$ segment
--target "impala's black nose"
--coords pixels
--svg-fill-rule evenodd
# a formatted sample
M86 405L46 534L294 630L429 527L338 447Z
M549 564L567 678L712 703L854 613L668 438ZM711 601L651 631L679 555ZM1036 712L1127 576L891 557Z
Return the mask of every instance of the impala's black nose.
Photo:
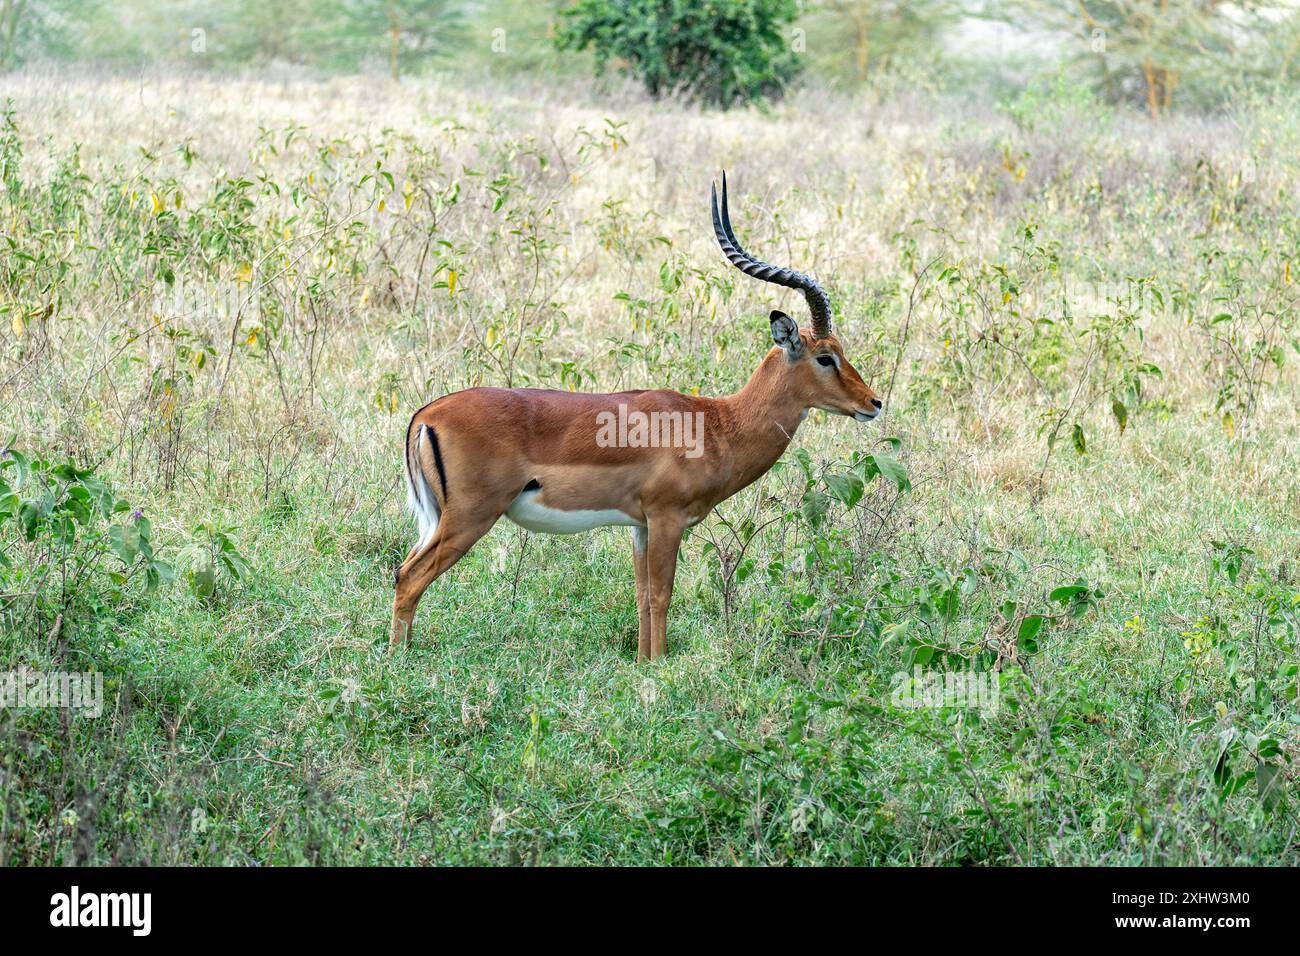
M873 398L871 401L874 407L878 409L882 408L882 404L881 400Z

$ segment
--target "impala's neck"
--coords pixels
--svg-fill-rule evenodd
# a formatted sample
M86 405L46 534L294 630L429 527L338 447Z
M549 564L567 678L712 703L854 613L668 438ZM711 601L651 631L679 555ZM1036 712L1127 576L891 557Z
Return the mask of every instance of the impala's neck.
M732 492L747 485L771 468L789 444L808 407L803 399L791 389L786 367L789 360L781 349L772 349L741 390L720 400L731 412L733 425L732 444L735 468Z

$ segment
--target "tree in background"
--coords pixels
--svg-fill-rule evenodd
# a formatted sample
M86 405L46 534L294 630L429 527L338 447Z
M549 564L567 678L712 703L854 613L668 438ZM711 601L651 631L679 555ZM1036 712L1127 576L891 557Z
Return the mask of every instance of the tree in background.
M809 51L825 74L864 83L873 71L886 69L900 58L933 57L942 32L961 16L959 0L812 0L806 6Z
M80 14L82 10L94 7L99 0L0 0L0 69L9 69L31 56L58 57L72 55L81 39Z
M332 19L334 28L331 32L333 58L341 65L356 67L368 60L383 58L393 79L397 80L401 74L449 49L459 34L460 7L446 0L335 0L322 19Z
M211 22L214 57L219 62L243 63L275 60L350 71L381 64L394 80L453 48L461 33L460 5L452 0L283 0L271 5L259 0L231 0L212 2L196 4L205 22Z
M637 77L656 97L679 92L723 106L781 93L800 69L817 81L840 85L877 84L882 95L921 88L1001 97L1025 96L1028 110L1044 77L1055 77L1072 91L1138 107L1154 118L1175 110L1220 109L1244 89L1297 88L1300 59L1300 0L713 0L177 0L0 0L0 71L43 60L135 69L147 64L224 69L282 64L324 71L382 70L395 78L434 63L465 76L531 77L550 84L557 77L611 69Z
M205 31L206 45L206 62L220 65L280 63L301 64L314 62L330 48L328 20L321 17L321 4L315 0L278 0L274 3L263 3L256 0L228 0L222 4L199 0L180 10L170 19L178 33L184 35L186 22Z
M654 97L679 93L722 107L780 94L801 68L795 54L795 36L791 28L797 11L795 0L579 0L561 11L557 42L561 49L593 51L597 75L613 64L622 74L637 76Z
M19 30L26 28L26 0L0 0L0 68L6 68L14 62L17 56L20 36Z
M271 62L308 65L325 69L354 70L379 63L395 78L450 50L461 37L461 9L465 4L449 0L229 0L0 0L0 69L38 58L90 61L114 64L175 63L202 66L262 65Z
M1075 59L1096 67L1109 100L1119 101L1136 94L1153 120L1168 112L1185 77L1192 76L1207 88L1249 73L1267 74L1274 68L1276 57L1267 55L1271 35L1293 27L1294 16L1270 17L1270 8L1249 2L1226 3L1218 0L1000 0L989 5L989 14L1021 29L1041 31L1067 37ZM1284 79L1289 66L1281 64Z

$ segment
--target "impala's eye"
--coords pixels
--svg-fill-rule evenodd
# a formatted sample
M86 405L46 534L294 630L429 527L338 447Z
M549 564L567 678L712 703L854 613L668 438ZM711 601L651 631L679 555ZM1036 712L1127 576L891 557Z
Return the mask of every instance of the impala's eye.
M827 367L831 367L835 364L834 360L831 356L823 354L817 357L817 362L821 365Z

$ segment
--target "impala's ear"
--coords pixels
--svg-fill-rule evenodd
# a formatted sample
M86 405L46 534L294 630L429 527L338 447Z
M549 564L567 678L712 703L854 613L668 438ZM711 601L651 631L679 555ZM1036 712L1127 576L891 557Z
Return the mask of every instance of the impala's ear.
M791 358L795 357L800 354L803 344L797 324L790 316L778 310L773 310L770 316L772 338L775 345L786 351Z

